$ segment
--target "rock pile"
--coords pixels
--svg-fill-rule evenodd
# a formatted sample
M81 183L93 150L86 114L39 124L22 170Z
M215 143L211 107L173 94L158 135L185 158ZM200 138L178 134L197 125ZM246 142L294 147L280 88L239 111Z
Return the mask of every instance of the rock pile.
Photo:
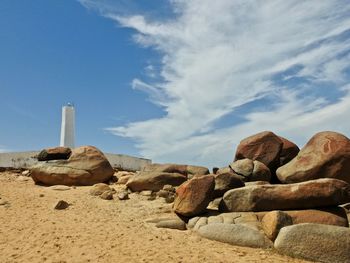
M216 174L196 176L180 185L177 189L173 209L179 216L187 222L186 227L195 231L203 237L236 245L265 248L274 247L278 252L292 256L323 262L350 262L350 234L347 205L350 201L350 140L345 136L335 132L321 132L312 137L305 147L300 150L295 144L271 132L262 132L241 141L235 155L235 161L226 167L214 170ZM218 211L209 211L207 205L215 198L217 204L219 199Z

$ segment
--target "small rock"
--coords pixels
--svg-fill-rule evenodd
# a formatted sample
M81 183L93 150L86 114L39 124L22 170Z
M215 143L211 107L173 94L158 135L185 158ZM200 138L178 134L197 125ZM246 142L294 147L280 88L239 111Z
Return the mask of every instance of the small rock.
M129 199L129 196L127 191L124 191L120 193L119 192L117 196L119 200L125 200Z
M100 195L101 200L102 199L107 200L112 200L113 198L113 192L111 191L106 191L104 192Z
M161 197L165 198L169 196L169 192L165 190L161 190L157 192L157 194L160 198Z
M69 207L69 203L67 203L67 202L63 200L60 200L55 204L54 209L58 210L62 210L67 208Z
M70 190L71 188L71 187L64 185L55 185L48 187L48 188L52 190L63 191Z
M171 220L167 220L158 222L156 225L157 228L166 228L182 230L186 230L186 223L179 219L173 219Z
M175 194L169 194L165 199L166 203L173 203L175 199Z
M162 190L175 193L176 191L175 187L174 187L171 185L164 185Z
M22 172L22 176L28 176L26 177L30 176L30 171L28 170L26 170Z
M44 197L44 194L39 194L39 197Z
M152 191L150 190L143 190L145 191L141 191L139 194L143 196L151 196L152 195Z
M93 186L90 190L90 192L89 190L90 195L97 196L102 195L104 192L109 191L116 191L112 188L110 188L107 184L101 183L100 183L93 185Z

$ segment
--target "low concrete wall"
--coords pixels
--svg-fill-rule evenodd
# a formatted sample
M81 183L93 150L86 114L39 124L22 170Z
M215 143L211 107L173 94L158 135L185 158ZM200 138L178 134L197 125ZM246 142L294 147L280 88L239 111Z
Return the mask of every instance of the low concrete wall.
M38 162L36 158L40 151L30 151L28 152L18 152L0 153L0 167L24 168L29 168ZM139 170L146 165L151 163L151 160L147 159L139 158L131 156L118 154L105 153L106 157L114 168L119 168L125 170L135 171Z

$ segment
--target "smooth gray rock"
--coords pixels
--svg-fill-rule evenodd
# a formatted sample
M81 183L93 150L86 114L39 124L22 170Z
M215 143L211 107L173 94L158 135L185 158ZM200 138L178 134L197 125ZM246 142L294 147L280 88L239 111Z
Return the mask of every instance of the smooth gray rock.
M186 223L179 219L169 219L171 220L166 220L158 222L156 225L157 228L165 228L181 230L186 230Z
M318 224L311 224L307 223L305 224L301 224L284 227L280 231L275 241L274 246L277 250L280 253L295 257L321 262L344 263L350 262L350 228Z
M231 244L233 245L250 247L261 248L269 248L273 246L273 243L263 234L259 231L249 227L239 224L212 223L199 228L198 233L203 237L209 239Z

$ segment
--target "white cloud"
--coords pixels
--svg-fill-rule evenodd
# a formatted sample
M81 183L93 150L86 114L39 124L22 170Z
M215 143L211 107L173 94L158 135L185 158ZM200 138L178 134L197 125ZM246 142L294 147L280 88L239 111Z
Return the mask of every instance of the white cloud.
M162 56L162 66L158 76L162 81L154 83L146 83L138 79L133 80L132 87L149 92L152 101L161 106L165 113L165 117L137 122L110 129L114 134L135 139L141 154L156 161L194 163L211 166L216 165L224 165L233 158L234 146L244 137L263 130L272 130L294 140L301 145L314 133L321 130L338 130L350 135L350 123L345 121L350 112L350 96L347 92L344 97L330 98L328 93L319 89L319 83L332 83L332 92L341 92L342 86L349 82L349 74L344 73L349 67L350 38L346 32L350 29L350 5L340 0L307 1L291 0L287 1L275 0L260 1L252 0L171 0L177 15L168 21L147 18L139 14L124 16L105 6L98 9L103 15L118 22L121 26L133 28L136 32L134 39L142 46L155 48ZM241 117L247 121L239 124L231 123L224 127L216 125L217 121L229 114L233 114L242 107L246 107L246 113ZM297 81L291 84L275 78L286 70L284 81L298 77ZM269 103L261 105L257 102L263 97ZM86 6L96 8L97 2L91 1ZM299 70L289 72L297 66ZM247 102L256 107L248 107Z

